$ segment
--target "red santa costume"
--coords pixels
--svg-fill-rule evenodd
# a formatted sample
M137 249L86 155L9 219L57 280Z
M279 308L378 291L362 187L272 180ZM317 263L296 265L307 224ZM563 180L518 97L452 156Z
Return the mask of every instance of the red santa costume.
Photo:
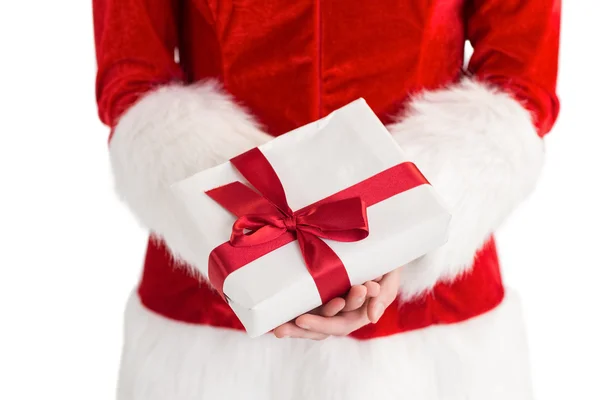
M112 128L110 152L117 192L143 225L152 231L140 285L131 297L126 313L125 337L118 393L119 400L180 400L223 399L278 400L362 399L395 400L520 400L531 399L526 344L519 301L514 292L503 288L492 233L533 188L543 163L543 136L550 130L559 112L555 89L561 0L309 0L94 0L94 14L98 64L97 97L101 119ZM188 225L168 190L170 184L222 162L265 141L324 116L357 98L363 96L407 154L415 160L449 207L453 216L448 243L403 268L400 295L377 324L364 327L348 336L320 341L278 339L269 334L257 339L248 339L235 315L203 279L192 272L207 261L197 256ZM467 69L463 69L465 40L475 48Z

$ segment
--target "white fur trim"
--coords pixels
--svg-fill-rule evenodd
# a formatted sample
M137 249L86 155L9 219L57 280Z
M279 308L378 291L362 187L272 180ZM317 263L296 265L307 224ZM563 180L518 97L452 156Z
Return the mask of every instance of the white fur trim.
M531 394L528 353L519 300L510 290L503 303L491 312L459 324L433 327L379 339L360 341L349 338L330 338L322 342L293 339L277 339L270 334L253 340L242 332L211 327L185 324L165 319L145 309L135 294L131 297L126 313L126 331L120 376L118 400L240 400L361 400L366 399L389 400L456 400L460 399L491 400L532 400Z
M542 168L544 151L543 142L537 134L530 113L519 103L507 94L478 82L466 79L453 88L423 93L411 101L405 118L388 128L399 144L422 171L449 207L452 217L448 243L442 247L403 267L401 292L404 298L411 298L432 288L439 280L450 281L468 269L472 264L476 252L512 211L533 189Z
M269 140L269 136L260 130L254 120L212 81L189 86L175 85L162 87L144 96L123 115L116 127L110 145L110 157L117 192L144 226L163 238L173 254L192 265L198 265L206 260L197 260L193 244L195 239L193 230L185 218L179 217L179 207L168 189L170 185L197 172L214 166Z

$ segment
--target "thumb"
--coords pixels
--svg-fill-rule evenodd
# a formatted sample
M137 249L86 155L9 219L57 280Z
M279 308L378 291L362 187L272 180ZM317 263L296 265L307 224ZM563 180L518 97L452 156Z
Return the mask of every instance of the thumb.
M397 297L399 289L400 277L399 268L383 276L380 282L380 292L378 296L369 301L367 313L370 321L376 324L383 314L385 310L394 300Z

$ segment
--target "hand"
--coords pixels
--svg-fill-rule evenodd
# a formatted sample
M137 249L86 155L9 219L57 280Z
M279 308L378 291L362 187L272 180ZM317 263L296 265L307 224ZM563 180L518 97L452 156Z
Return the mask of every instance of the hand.
M336 298L310 313L297 317L294 322L283 324L274 330L274 334L279 338L287 337L323 340L330 336L345 336L358 329L370 323L376 323L386 309L396 298L400 285L399 268L380 278L363 284L352 287L345 298Z

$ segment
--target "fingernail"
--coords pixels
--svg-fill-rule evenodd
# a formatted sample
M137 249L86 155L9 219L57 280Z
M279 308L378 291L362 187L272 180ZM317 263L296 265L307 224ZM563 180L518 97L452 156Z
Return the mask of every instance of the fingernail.
M296 324L301 328L307 330L311 329L310 328L307 324L303 323L301 324Z
M357 302L362 303L365 301L365 297L360 297L357 301Z
M384 308L383 304L378 302L378 303L375 304L374 308L374 312L375 322L379 322L378 321L381 317L384 311Z

